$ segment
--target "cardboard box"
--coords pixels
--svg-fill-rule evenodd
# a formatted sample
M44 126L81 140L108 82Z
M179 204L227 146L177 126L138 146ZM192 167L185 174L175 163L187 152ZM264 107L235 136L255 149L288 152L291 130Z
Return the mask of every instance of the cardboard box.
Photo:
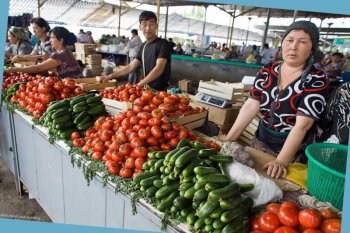
M76 86L80 86L84 91L96 90L103 89L107 87L111 87L116 86L117 82L114 80L110 80L109 82L99 83L96 82L96 78L94 77L90 78L73 79L76 81Z
M180 80L178 83L179 89L184 92L190 92L192 88L192 82L191 80L183 79L185 80Z
M133 103L124 101L120 101L104 98L102 100L106 107L107 112L111 115L113 116L121 113L124 112L130 108L134 107L133 106Z
M184 126L189 129L194 129L203 126L207 120L208 113L209 112L206 111L202 112L185 116L180 118L175 119L175 121L179 124Z
M76 54L91 54L97 52L95 51L96 49L96 45L94 44L77 43L75 43L75 44L75 50Z
M198 91L198 92L206 94L212 96L217 97L231 101L235 102L235 100L242 98L243 93L244 85L243 83L227 83L220 82L213 80L207 81L203 81L201 80L199 84Z

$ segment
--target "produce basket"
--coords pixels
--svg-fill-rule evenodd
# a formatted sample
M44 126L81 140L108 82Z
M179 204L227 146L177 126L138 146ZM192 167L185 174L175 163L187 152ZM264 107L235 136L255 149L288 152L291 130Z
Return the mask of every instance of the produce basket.
M344 188L347 156L348 147L344 145L325 143L316 143L309 145L306 149L306 154L309 159L308 166L308 170L307 187L309 192L318 199L325 202L330 202L335 207L341 210L343 205Z

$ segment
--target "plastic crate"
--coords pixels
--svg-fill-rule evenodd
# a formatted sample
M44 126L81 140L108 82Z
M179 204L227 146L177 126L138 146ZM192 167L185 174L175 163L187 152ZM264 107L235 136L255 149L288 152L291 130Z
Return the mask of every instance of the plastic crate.
M335 207L341 210L343 205L344 188L347 156L348 146L329 143L316 143L309 145L306 149L306 154L309 159L308 166L308 171L307 186L309 193L317 198L321 201L331 203Z

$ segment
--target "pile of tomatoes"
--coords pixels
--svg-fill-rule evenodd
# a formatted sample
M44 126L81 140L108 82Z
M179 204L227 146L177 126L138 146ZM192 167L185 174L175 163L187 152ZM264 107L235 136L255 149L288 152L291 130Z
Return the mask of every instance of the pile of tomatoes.
M31 114L32 114L35 119L39 119L46 110L51 101L55 100L59 100L78 95L83 93L83 90L79 87L75 87L75 81L71 79L66 78L61 81L57 81L56 77L52 76L44 77L45 76L36 75L34 81L29 81L25 84L21 84L15 94L10 101L12 103L18 103L20 108L25 110Z
M291 202L285 202L281 204L272 203L267 206L266 211L260 216L252 220L252 229L251 233L320 233L340 233L341 227L341 220L331 212L326 209L319 211L311 209L306 209L299 211L295 203Z
M36 79L36 77L32 76L27 73L22 73L16 72L14 73L4 73L3 78L2 88L2 92L4 92L5 89L9 88L14 84L20 82L25 82L32 81Z
M124 86L120 86L113 89L107 89L101 92L101 96L104 98L112 99L120 101L126 101L134 103L134 108L139 110L143 110L150 113L157 108L161 110L163 114L172 118L177 118L188 115L205 111L204 109L198 107L193 109L189 104L189 99L185 97L181 97L176 94L169 94L164 91L154 93L149 89L144 89L137 85L127 84Z
M220 150L220 146L214 142L205 142L191 131L173 121L172 119L166 116L158 109L149 112L132 109L130 109L125 112L117 115L113 118L109 117L101 117L94 122L94 128L89 129L85 132L86 138L81 138L73 137L73 146L82 148L83 153L87 154L91 150L93 160L102 160L105 164L111 174L128 178L135 174L143 173L142 167L143 163L148 160L148 151L166 151L171 150L176 147L179 141L183 138L194 140L202 141L204 146Z

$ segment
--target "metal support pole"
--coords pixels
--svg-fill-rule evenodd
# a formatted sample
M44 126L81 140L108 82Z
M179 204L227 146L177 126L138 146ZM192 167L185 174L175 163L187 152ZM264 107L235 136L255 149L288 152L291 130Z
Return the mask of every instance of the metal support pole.
M165 39L167 39L167 33L168 21L168 17L169 5L167 5L166 10L165 26Z
M321 20L319 28L319 33L321 33L323 20L325 19L321 18Z
M249 31L250 22L252 18L250 17L248 17L248 21L249 19L248 23L248 27L246 35L246 39L245 42L246 46L248 46L247 43L248 39Z
M38 17L40 17L40 0L37 0L37 5Z
M323 44L323 51L326 47L327 40L329 33L329 31L330 27L334 24L330 22L329 24L328 22L328 27L327 32L324 43Z
M119 11L119 15L118 30L118 37L122 36L121 35L121 19L122 13L121 15L122 9L122 4L121 3L123 2L120 1Z
M262 42L262 47L261 45L262 49L265 43L266 43L267 35L269 24L270 19L271 15L271 8L268 8L267 21L265 27L264 34Z
M235 4L234 9L234 13L233 15L231 28L230 37L229 46L233 45L232 44L232 40L234 28L234 23L236 16L236 10L237 6Z
M293 23L294 23L297 17L298 11L296 10L294 10L293 19Z
M227 47L228 45L230 36L231 26L230 28L232 17L230 13L229 25L228 23L227 39L226 41Z
M205 13L204 17L203 26L202 36L206 35L205 34L206 21L207 11L207 6L205 6Z
M157 33L156 33L158 37L159 30L160 16L160 0L157 0L157 21L158 19L157 26Z

